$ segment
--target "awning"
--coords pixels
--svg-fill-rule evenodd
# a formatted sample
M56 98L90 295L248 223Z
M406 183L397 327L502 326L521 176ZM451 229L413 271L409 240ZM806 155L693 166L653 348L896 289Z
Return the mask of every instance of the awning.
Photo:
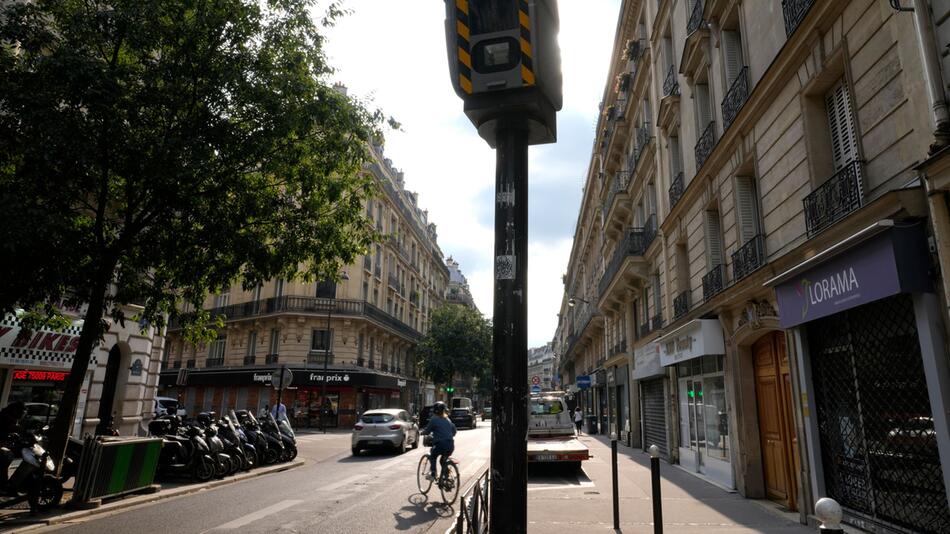
M657 340L660 350L660 362L663 367L703 356L710 355L725 355L724 337L721 325L717 319L697 319L689 322Z

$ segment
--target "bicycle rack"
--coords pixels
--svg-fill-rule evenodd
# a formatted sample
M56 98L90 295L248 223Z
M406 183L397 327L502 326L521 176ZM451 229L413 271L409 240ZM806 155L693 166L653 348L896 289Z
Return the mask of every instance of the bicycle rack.
M460 496L459 510L456 520L455 525L446 530L446 534L485 534L489 532L489 522L490 468L487 468L466 491Z

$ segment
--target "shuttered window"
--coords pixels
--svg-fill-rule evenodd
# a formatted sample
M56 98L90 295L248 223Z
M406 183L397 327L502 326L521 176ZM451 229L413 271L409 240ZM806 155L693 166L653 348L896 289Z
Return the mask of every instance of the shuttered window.
M658 271L653 274L652 279L653 292L654 302L654 315L659 315L661 312L662 303L661 305L661 298L660 275Z
M736 200L737 222L740 246L748 242L759 233L757 201L755 182L752 177L738 176L736 179Z
M825 100L828 117L833 159L835 171L839 170L857 157L857 150L855 128L851 102L846 82L843 80L826 94Z
M741 37L738 31L732 30L726 30L722 32L722 45L727 89L734 83L740 72L743 66L743 58L741 48Z
M695 87L695 97L697 109L698 131L703 132L707 126L712 120L712 112L710 104L710 97L709 86L706 84L697 84Z
M724 263L722 244L721 224L718 211L714 210L706 210L705 231L707 250L708 266L710 270L715 267Z
M280 329L271 329L269 355L279 355L280 337Z
M682 171L682 157L680 147L680 142L678 136L673 136L669 138L670 161L672 173L674 177Z

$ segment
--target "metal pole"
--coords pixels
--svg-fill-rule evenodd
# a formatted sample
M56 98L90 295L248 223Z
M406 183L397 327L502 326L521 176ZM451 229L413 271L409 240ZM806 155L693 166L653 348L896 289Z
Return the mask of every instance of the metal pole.
M651 458L652 497L654 530L654 534L662 534L663 530L662 507L660 485L660 476L659 449L655 444L650 446L649 451Z
M283 390L284 374L286 365L281 365L280 371L280 375L278 383L278 397L276 407L275 405L274 410L277 416L275 420L280 414L279 408L282 403L282 394Z
M616 532L620 529L619 522L619 493L617 445L617 440L615 435L613 435L611 441L611 455L612 477L613 519L613 527Z
M332 340L331 331L331 320L333 301L328 299L327 332L327 344L324 357L323 374L323 378L321 386L320 418L321 430L325 435L326 432L326 420L327 411L326 407L328 368L328 362Z
M493 345L494 382L492 396L495 421L492 426L490 503L504 503L504 506L491 506L489 532L523 534L527 529L527 453L526 449L527 417L527 284L528 262L527 254L528 174L528 133L526 127L504 124L497 131L496 168Z

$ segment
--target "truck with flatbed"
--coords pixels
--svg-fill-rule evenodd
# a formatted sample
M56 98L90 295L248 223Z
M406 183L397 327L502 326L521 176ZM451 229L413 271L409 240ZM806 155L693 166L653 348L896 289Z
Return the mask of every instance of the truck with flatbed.
M545 392L531 395L528 404L529 411L528 418L527 453L529 463L566 463L580 470L582 462L590 458L589 449L578 439L572 419L572 415L568 409L563 393L557 392Z

